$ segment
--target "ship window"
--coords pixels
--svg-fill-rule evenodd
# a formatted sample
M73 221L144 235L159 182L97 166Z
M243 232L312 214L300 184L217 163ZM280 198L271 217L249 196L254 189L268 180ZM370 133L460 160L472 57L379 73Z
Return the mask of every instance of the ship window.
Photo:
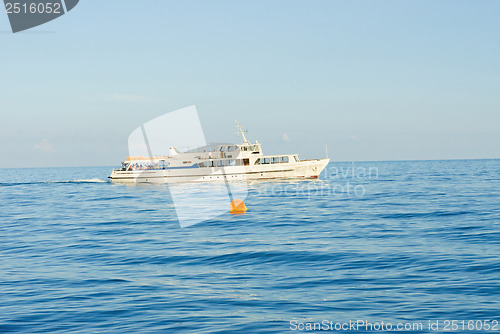
M257 165L257 164L261 164L261 159L260 158L256 160L254 164Z
M270 162L270 158L263 158L261 163L264 164L269 164Z
M215 167L215 162L216 161L213 160L209 161L209 167Z
M288 163L289 162L289 158L287 157L281 157L281 163Z
M207 167L207 163L206 162L202 162L197 164L199 165L197 166L202 167Z
M243 164L244 166L248 166L249 164L249 159L243 159ZM256 161L256 165L258 162L259 161Z
M217 167L223 167L223 160L218 160L217 163Z
M294 156L295 161L298 162L300 161L297 156Z
M276 163L280 163L280 157L273 157L272 159L272 163L275 164Z

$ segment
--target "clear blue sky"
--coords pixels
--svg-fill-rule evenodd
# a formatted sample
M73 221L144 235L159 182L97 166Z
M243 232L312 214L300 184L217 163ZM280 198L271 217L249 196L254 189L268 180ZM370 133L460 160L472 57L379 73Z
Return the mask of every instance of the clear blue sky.
M109 1L83 0L72 11L60 18L24 33L12 34L5 12L0 13L0 153L3 167L116 165L127 156L127 136L139 125L155 117L185 106L196 104L208 142L236 140L234 124L235 118L249 130L248 138L262 143L265 153L299 153L303 158L323 157L326 143L333 161L480 158L500 158L500 1L231 1Z

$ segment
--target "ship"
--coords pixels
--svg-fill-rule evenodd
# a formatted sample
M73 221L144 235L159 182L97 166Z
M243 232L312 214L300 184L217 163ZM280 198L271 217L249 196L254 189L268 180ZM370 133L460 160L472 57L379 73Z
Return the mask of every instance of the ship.
M113 170L109 178L114 182L137 183L165 183L198 182L236 181L275 179L317 179L330 160L328 157L322 159L300 160L298 154L282 154L264 155L261 144L256 141L252 143L248 141L241 126L236 122L242 142L238 144L223 144L208 146L182 152L175 147L170 147L168 156L129 156L122 164L121 168Z

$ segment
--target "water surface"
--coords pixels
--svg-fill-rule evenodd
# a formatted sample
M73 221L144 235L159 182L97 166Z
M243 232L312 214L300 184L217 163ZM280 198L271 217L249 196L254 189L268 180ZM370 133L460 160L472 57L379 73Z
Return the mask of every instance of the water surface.
M108 182L109 168L0 169L0 332L53 333L203 333L288 333L291 320L306 322L365 320L390 322L459 319L500 320L500 160L455 161L380 162L364 163L331 163L321 180L295 182L255 182L250 184L246 204L249 209L245 215L226 214L189 228L180 228L167 186L127 186Z

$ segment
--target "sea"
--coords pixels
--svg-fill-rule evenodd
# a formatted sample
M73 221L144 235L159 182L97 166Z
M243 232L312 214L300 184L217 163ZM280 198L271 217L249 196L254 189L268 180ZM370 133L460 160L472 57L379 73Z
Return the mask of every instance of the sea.
M0 333L293 333L304 332L369 333L394 332L417 333L456 333L500 332L500 160L447 160L443 161L331 162L317 180L273 180L248 183L244 202L248 210L242 214L229 214L229 205L216 215L183 227L178 220L178 210L167 185L126 185L109 182L110 167L0 169ZM194 197L189 209L195 214L207 204ZM176 185L188 197L196 185ZM202 187L217 189L222 184L212 183Z

